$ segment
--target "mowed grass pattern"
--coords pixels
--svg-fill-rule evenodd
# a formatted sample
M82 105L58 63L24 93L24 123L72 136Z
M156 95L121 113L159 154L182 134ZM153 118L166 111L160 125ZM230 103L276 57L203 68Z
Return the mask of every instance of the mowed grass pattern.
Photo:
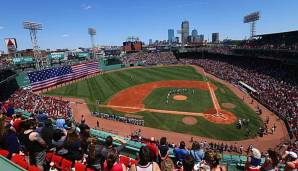
M209 109L213 108L213 105L212 100L210 94L208 90L195 89L187 89L188 91L181 93L181 95L183 95L187 96L187 99L182 101L174 100L172 95L169 97L168 104L166 104L167 95L171 90L178 89L173 87L174 88L158 88L153 90L147 98L142 102L145 104L145 108L161 109L166 110L180 111L191 112L204 112L208 110ZM194 90L194 95L192 91L193 91Z
M197 73L194 68L187 66L173 66L169 67L156 67L144 68L130 69L103 74L95 77L52 90L44 94L49 95L80 98L85 99L88 106L91 111L99 111L121 115L125 114L108 108L100 108L94 103L99 98L103 104L106 104L112 96L121 90L132 86L149 82L168 80L195 80L204 81L203 76ZM227 102L231 102L237 105L237 107L231 110L238 118L249 118L251 121L250 128L252 133L250 137L245 136L245 129L236 129L234 124L226 125L212 123L200 117L195 117L198 121L197 124L191 126L183 124L181 121L184 116L146 112L135 113L144 116L145 126L177 132L190 134L224 140L239 140L254 137L261 124L259 117L246 105L227 88L220 83L214 82L219 87L224 89L226 93L222 93L218 90L215 92L220 103Z
M102 102L102 103L106 104L112 96L121 90L136 85L144 83L157 81L168 80L203 80L202 75L196 74L196 71L191 67L185 66L180 67L158 67L144 68L130 69L123 71L117 71L105 74L75 83L56 89L50 91L44 94L55 95L69 97L74 97L88 99L89 102L94 103L99 98Z

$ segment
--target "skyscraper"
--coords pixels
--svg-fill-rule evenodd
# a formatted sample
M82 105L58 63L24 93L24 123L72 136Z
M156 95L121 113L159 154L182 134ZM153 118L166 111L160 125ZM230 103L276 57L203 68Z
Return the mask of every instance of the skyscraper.
M192 33L192 37L197 37L198 35L198 31L195 29L193 29L191 35Z
M212 33L212 43L219 43L219 33Z
M183 45L187 43L187 39L189 35L189 22L187 21L183 21L181 25L181 42Z
M204 40L204 36L205 35L201 34L197 37L199 37L199 42L203 42Z
M174 30L175 29L168 29L168 41L169 43L173 43L175 41L174 38L175 40Z
M152 45L153 44L153 40L151 39L149 39L149 45Z
M193 29L191 33L191 42L193 43L197 43L198 41L198 31L195 29Z

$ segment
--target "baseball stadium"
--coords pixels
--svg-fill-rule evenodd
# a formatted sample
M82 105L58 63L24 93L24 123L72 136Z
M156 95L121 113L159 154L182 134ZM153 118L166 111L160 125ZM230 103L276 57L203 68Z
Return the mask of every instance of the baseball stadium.
M23 21L23 28L29 31L33 49L18 50L17 38L4 38L7 51L0 54L0 170L7 171L23 170L34 171L102 171L125 170L182 171L296 171L298 167L298 75L298 31L292 31L263 34L256 34L255 25L261 18L260 12L254 12L244 16L244 23L251 24L250 38L241 40L219 39L219 33L212 33L212 41L206 40L196 32L189 33L189 21L181 21L181 40L176 40L173 29L168 29L168 40L145 43L138 37L130 36L119 46L99 46L95 44L97 30L91 27L87 29L92 46L87 48L44 50L39 47L37 39L37 32L47 32L39 22ZM91 10L91 6L84 4L82 9Z

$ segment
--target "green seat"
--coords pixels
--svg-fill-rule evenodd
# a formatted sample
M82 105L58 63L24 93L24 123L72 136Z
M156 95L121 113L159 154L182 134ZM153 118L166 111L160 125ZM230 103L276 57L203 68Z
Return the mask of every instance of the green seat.
M232 159L231 156L232 155L223 155L223 161L230 161Z
M245 156L240 156L240 160L243 164L244 163L247 161L247 157Z
M238 155L231 155L231 160L234 162L239 162L240 160L240 156Z

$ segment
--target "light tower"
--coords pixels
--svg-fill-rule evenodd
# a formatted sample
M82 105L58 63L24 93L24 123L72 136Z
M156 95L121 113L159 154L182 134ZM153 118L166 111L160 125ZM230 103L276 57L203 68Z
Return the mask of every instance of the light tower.
M89 34L91 39L91 43L93 55L94 58L95 56L95 41L96 29L94 28L88 28L88 34Z
M37 31L40 30L44 29L43 28L42 24L34 22L28 21L24 21L23 24L24 29L28 29L30 33L30 36L33 48L33 54L36 61L36 68L39 69L44 67L44 66L47 62L47 57L43 58L38 45L37 35Z
M95 48L95 41L96 29L94 28L88 28L88 34L90 35L92 48Z
M256 20L257 22L260 18L260 12L254 12L250 14L249 14L244 17L244 23L249 23L251 24L250 29L250 38L252 39L256 32Z

